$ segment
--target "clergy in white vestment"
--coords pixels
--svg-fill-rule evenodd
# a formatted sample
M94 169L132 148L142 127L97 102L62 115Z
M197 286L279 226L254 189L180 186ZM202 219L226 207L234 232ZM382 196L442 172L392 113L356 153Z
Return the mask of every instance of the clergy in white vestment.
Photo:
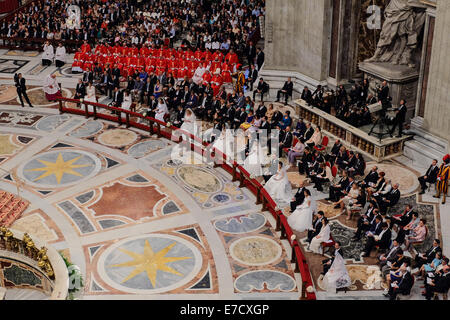
M194 80L192 81L198 85L202 82L203 78L203 76L205 73L209 68L210 67L205 67L204 63L200 63L200 64L195 71L192 79Z
M57 49L56 47L55 61L56 67L59 69L57 70L61 70L61 67L65 64L66 56L66 48L62 45L61 41L58 45Z
M314 237L311 241L309 249L316 253L322 254L322 245L321 247L322 242L327 242L331 241L330 238L331 231L330 228L329 223L327 218L323 218L322 222L322 226L321 230L318 235Z
M49 41L46 41L43 49L44 51L42 55L42 65L45 66L50 66L54 57L54 49L52 45L51 45Z
M56 75L55 74L51 74L46 77L44 81L43 90L48 101L53 101L60 97L61 97L61 92L58 84L56 79Z

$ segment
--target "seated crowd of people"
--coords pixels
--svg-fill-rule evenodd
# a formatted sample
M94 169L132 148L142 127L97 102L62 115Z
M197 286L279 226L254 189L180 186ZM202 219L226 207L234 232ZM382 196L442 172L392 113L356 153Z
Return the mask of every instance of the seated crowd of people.
M259 16L265 14L265 0L249 1L241 1L223 0L219 1L205 0L200 1L158 0L154 1L120 0L109 1L103 0L82 1L78 0L46 0L44 1L33 1L25 10L18 13L10 20L4 20L0 22L0 32L2 36L34 39L61 40L87 40L92 46L101 41L113 45L118 42L124 42L129 46L146 44L150 46L154 45L158 47L168 42L172 43L179 39L183 41L183 45L196 48L218 50L228 50L233 47L239 55L253 59L256 55L256 49L247 42L257 31L259 24ZM68 7L76 4L81 10L82 17L79 21L79 26L69 18Z

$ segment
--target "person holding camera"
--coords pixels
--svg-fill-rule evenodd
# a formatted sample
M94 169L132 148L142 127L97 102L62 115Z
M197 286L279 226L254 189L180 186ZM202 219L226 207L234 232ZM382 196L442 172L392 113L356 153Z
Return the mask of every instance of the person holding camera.
M26 86L25 82L26 82L25 78L23 78L21 73L17 73L19 74L15 74L14 79L17 92L19 99L21 103L22 107L24 107L24 103L22 97L23 96L31 108L33 107L26 92Z

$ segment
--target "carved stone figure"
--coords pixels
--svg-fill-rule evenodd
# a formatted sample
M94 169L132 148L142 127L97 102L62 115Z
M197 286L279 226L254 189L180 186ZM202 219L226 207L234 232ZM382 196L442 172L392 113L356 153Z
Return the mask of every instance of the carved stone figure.
M415 66L412 55L413 51L418 47L418 37L424 25L425 19L424 5L417 0L391 0L385 10L385 19L376 51L373 57L365 61L368 62L388 62L395 64L407 65L413 69Z

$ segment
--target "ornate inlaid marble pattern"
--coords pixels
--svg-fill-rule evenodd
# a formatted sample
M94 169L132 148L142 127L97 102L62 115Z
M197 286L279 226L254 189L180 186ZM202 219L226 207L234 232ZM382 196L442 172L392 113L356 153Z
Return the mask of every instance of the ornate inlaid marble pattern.
M257 237L253 236L240 239L233 242L230 247L230 253L233 258L242 263L251 266L258 266L270 264L271 262L275 261L280 257L282 252L282 248L274 241L268 238L263 237L259 236Z
M137 137L136 133L130 130L122 129L111 129L113 130L108 130L104 132L98 137L98 141L102 144L109 146L116 147L122 147L126 145L130 144L136 141Z
M402 195L405 195L414 192L419 186L418 180L416 175L410 170L401 166L393 164L392 162L380 163L368 162L366 168L366 175L375 164L378 168L378 172L385 172L387 180L391 178L392 184L399 183L400 186L399 189Z
M92 154L81 150L56 150L43 153L36 156L18 168L18 174L22 179L26 180L28 184L43 188L54 188L72 185L95 175L100 171L101 163L99 159Z

